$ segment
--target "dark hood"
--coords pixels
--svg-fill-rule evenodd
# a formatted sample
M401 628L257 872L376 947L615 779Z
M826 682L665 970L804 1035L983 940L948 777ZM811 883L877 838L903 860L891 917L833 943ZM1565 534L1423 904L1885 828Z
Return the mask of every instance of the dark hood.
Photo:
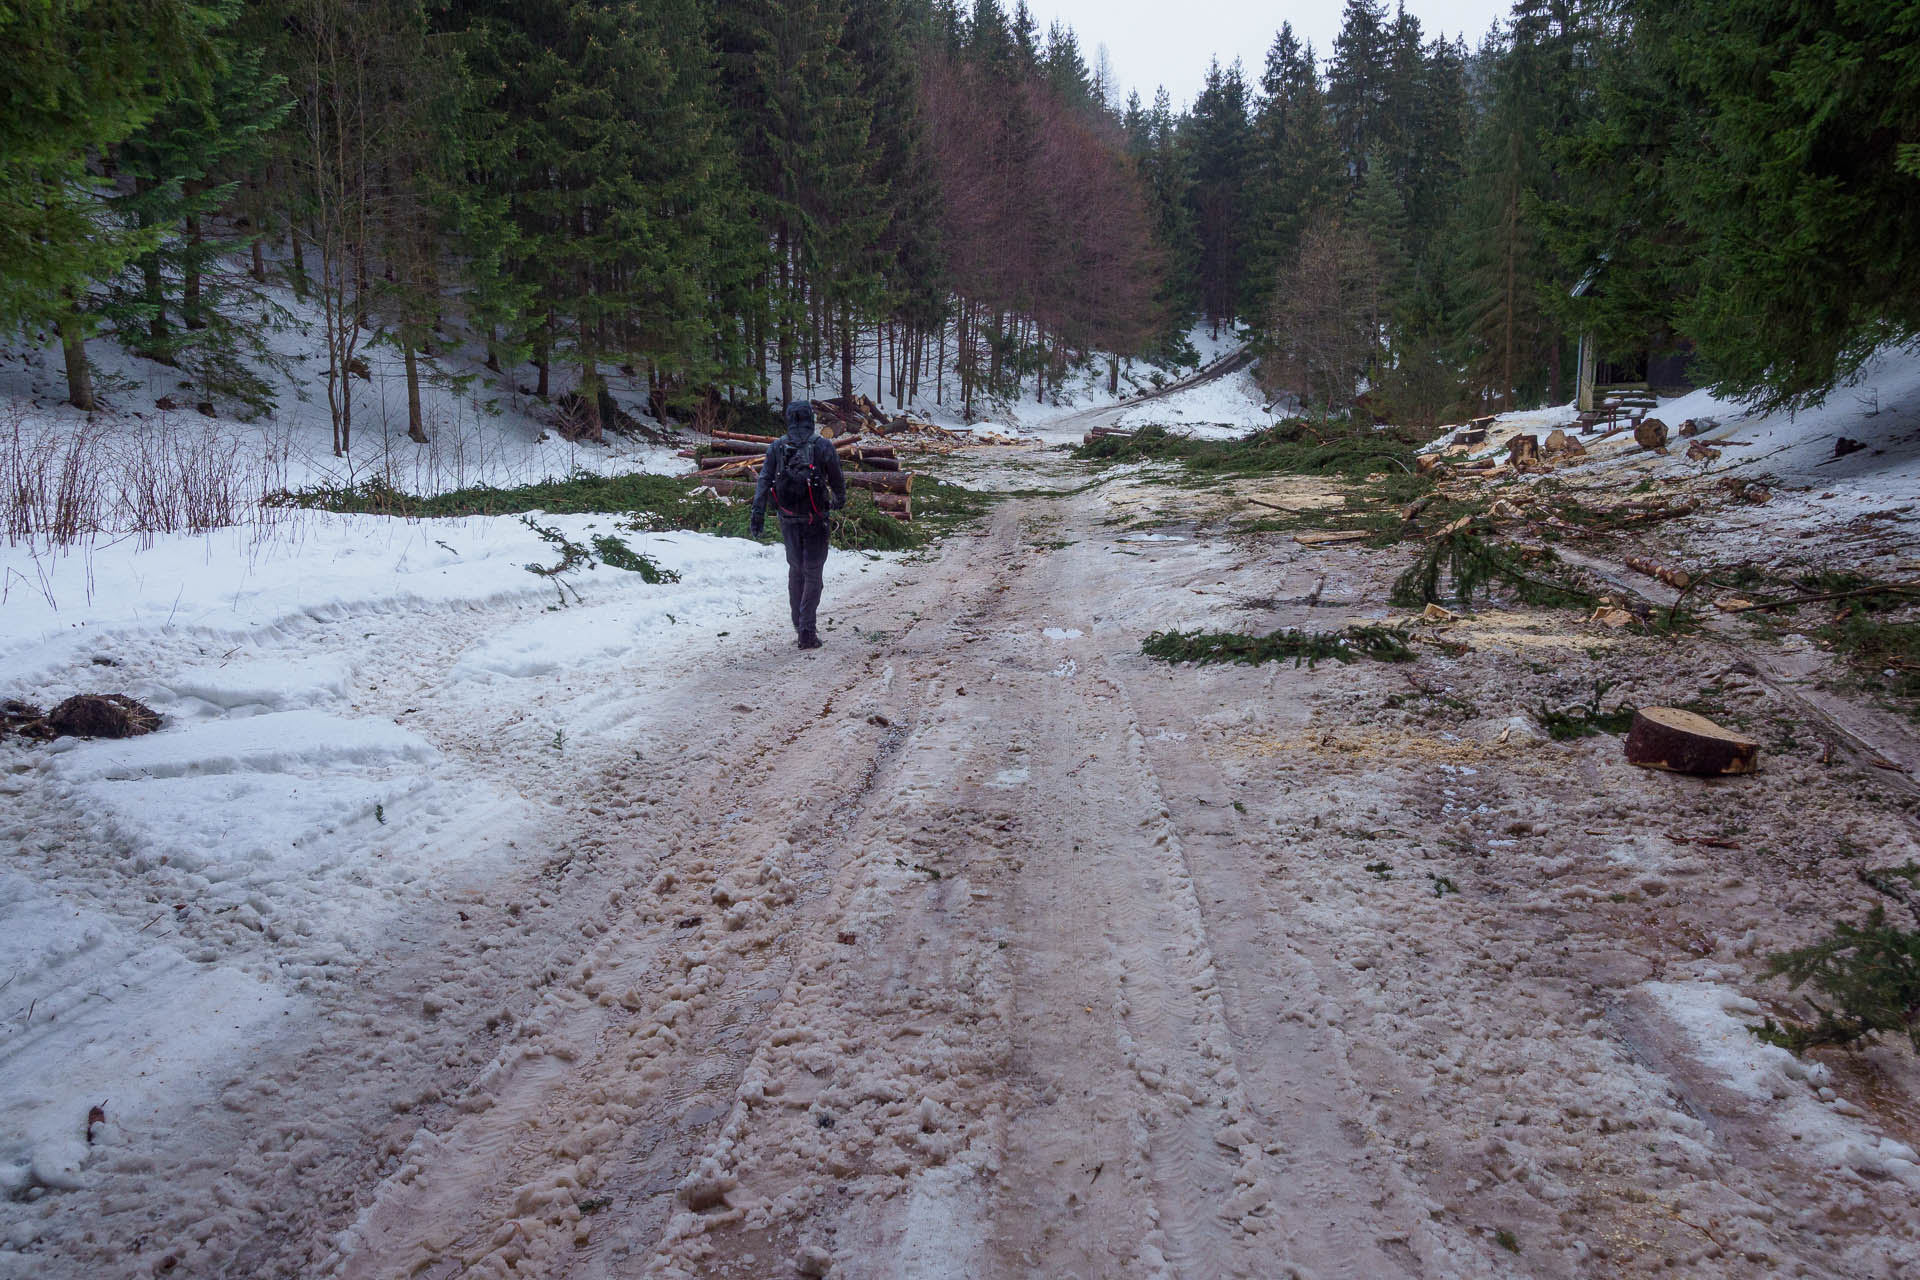
M813 435L815 430L815 421L811 403L807 401L796 401L787 406L785 415L788 435L796 441L804 440Z

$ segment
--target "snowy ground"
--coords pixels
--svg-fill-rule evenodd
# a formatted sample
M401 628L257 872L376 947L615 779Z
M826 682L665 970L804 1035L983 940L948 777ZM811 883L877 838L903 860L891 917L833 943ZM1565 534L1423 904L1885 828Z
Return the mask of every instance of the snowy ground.
M1627 429L1588 444L1589 457L1552 470L1555 482L1600 489L1641 482L1671 486L1731 478L1765 485L1775 493L1766 513L1772 527L1825 528L1866 515L1910 510L1920 496L1920 349L1890 349L1871 359L1855 380L1812 409L1759 412L1717 398L1707 389L1663 401L1653 412L1673 433L1666 456L1641 451ZM1517 434L1534 434L1543 438L1557 426L1572 430L1575 410L1567 406L1502 415L1470 457L1505 457L1507 442ZM1716 452L1710 459L1688 458L1687 447L1696 441ZM1699 435L1684 439L1677 432L1688 419L1700 424ZM1842 438L1862 446L1840 455L1835 446Z
M554 430L554 410L528 393L535 373L528 367L504 378L482 367L483 352L452 350L421 362L423 416L430 443L422 446L407 438L406 388L402 356L388 345L366 345L361 352L369 377L350 379L354 403L353 447L347 457L334 457L318 311L277 287L269 296L293 326L264 329L268 343L291 372L261 371L274 390L274 408L253 422L241 421L245 407L226 400L214 402L217 417L204 417L194 406L196 393L181 389L179 370L127 354L104 337L88 344L108 410L91 418L65 404L64 366L57 345L30 351L0 351L0 452L15 432L27 443L100 436L99 456L122 476L133 475L163 452L190 444L211 455L227 453L239 460L233 472L250 491L379 480L410 493L430 493L482 483L503 486L586 472L684 471L688 465L657 443L611 435L605 445L570 442ZM644 417L644 386L615 374L610 389L625 409ZM565 372L556 369L555 395L568 388ZM156 408L162 397L180 403L176 410Z
M0 748L0 1277L781 1276L824 1254L835 1276L1905 1276L1920 1268L1920 1068L1904 1045L1796 1060L1744 1030L1787 997L1758 976L1768 950L1804 942L1872 900L1851 870L1920 856L1920 795L1809 711L1802 692L1715 637L1671 643L1555 614L1480 612L1410 666L1166 668L1138 653L1157 628L1269 629L1378 619L1404 556L1231 531L1242 495L1165 486L1137 467L1096 486L1054 453L994 451L958 466L1010 495L976 531L913 559L832 558L821 653L789 648L777 551L730 539L621 534L682 581L656 586L603 566L558 585L525 569L556 554L517 519L409 522L303 515L264 540L244 532L6 558L0 697L132 692L167 717L150 738ZM1636 704L1706 699L1765 744L1762 776L1704 782L1627 768L1615 737L1546 741L1534 711L1584 700L1598 678ZM1863 493L1897 489L1912 399L1885 393L1881 413L1825 422L1882 450L1775 475L1843 475ZM1259 403L1226 379L1154 402L1155 419L1260 426ZM1300 510L1339 503L1334 485L1277 477L1257 492ZM577 540L618 529L602 517L539 518ZM1683 463L1622 457L1615 489Z

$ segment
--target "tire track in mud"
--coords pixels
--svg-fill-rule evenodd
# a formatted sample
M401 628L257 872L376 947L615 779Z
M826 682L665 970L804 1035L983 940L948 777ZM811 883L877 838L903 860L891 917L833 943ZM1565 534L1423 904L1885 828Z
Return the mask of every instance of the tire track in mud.
M747 751L729 750L726 776L664 775L647 788L657 796L642 843L651 856L611 847L600 858L620 867L661 866L651 880L611 892L604 931L553 1000L554 1015L502 1070L455 1104L474 1113L443 1137L418 1141L342 1240L329 1273L347 1277L387 1275L629 1274L676 1218L725 1194L701 1151L729 1131L740 1094L807 965L809 941L826 933L847 865L860 861L876 785L895 768L918 697L876 652L823 690L816 678L790 683L793 698ZM934 613L952 584L932 579L884 603L889 613ZM703 698L683 693L688 727L698 729ZM738 669L715 673L713 697L739 681Z
M1115 830L1113 870L1133 881L1134 894L1121 898L1109 922L1109 940L1118 977L1112 1005L1126 1063L1147 1090L1144 1155L1152 1174L1158 1246L1166 1259L1163 1274L1184 1277L1272 1274L1249 1242L1268 1225L1266 1215L1273 1193L1265 1154L1248 1130L1249 1115L1206 927L1181 839L1146 751L1139 721L1121 685L1101 677L1097 684L1109 690L1120 722L1108 731L1125 743L1111 789L1131 803L1121 809L1135 823L1131 841Z

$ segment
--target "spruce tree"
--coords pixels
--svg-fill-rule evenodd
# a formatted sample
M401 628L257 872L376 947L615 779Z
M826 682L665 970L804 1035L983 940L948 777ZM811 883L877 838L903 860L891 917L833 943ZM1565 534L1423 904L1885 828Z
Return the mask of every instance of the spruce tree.
M240 371L237 356L245 330L234 325L227 309L229 287L214 268L218 260L249 246L254 236L217 236L209 233L208 222L231 207L245 177L256 172L291 106L284 76L267 69L263 51L233 32L224 32L211 48L218 72L212 79L185 87L116 150L116 174L131 190L113 200L122 216L159 239L138 261L138 288L114 288L102 313L115 324L127 346L155 360L186 365L204 391L234 390L264 408L265 387ZM172 301L168 284L179 280L178 301Z
M1182 128L1182 140L1190 156L1192 188L1190 197L1200 249L1199 267L1201 295L1207 317L1216 330L1222 322L1230 323L1239 315L1245 262L1245 223L1253 147L1253 131L1247 87L1238 62L1223 71L1216 61L1210 68L1202 90Z
M1920 119L1920 13L1909 0L1680 0L1666 4L1632 4L1633 52L1651 79L1672 85L1663 105L1676 122L1662 176L1664 194L1692 240L1699 277L1675 316L1677 328L1697 343L1704 371L1723 389L1769 405L1817 400L1883 345L1920 336L1920 171L1915 159L1915 122Z
M1337 143L1350 175L1357 181L1364 171L1368 155L1388 136L1387 101L1391 52L1390 33L1384 0L1346 0L1340 31L1335 39L1333 62L1328 75L1327 96Z
M1151 108L1143 115L1143 145L1136 161L1144 185L1153 242L1163 262L1156 302L1168 325L1167 341L1184 341L1184 334L1201 307L1200 264L1201 252L1190 201L1191 171L1166 88L1157 87Z
M1319 211L1337 200L1345 185L1312 46L1300 43L1289 23L1283 25L1268 53L1261 83L1262 92L1255 118L1247 248L1246 287L1249 314L1265 318L1278 277L1293 262L1306 226Z
M173 0L95 0L86 4L43 3L0 7L0 230L0 324L45 326L57 332L64 348L70 402L83 410L96 407L84 343L100 319L89 295L93 282L113 279L127 263L154 249L161 237L157 230L131 227L113 208L101 165L106 149L130 136L162 108L171 96L206 83L214 70L213 36L233 17L234 7Z

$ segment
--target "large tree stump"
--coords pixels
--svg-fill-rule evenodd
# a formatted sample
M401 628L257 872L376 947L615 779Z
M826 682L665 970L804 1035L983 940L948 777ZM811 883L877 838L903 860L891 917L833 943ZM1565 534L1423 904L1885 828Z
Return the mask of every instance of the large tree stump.
M1696 775L1746 774L1756 770L1758 744L1753 740L1727 730L1700 715L1676 708L1644 707L1637 711L1625 743L1626 760L1634 765Z

